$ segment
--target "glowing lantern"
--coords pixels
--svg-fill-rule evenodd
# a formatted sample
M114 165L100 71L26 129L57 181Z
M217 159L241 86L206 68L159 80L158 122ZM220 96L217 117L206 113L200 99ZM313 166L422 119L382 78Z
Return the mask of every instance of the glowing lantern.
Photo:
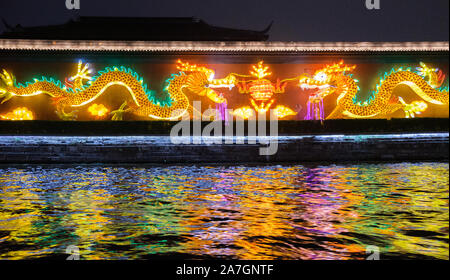
M250 101L254 109L259 113L266 113L270 108L275 101L273 98L274 93L281 93L285 92L285 89L289 80L295 80L299 78L284 79L280 81L279 79L274 83L269 80L264 78L271 75L273 73L269 72L268 73L269 67L264 65L263 61L259 61L256 65L252 65L252 70L249 75L231 74L239 77L250 78L252 77L257 79L249 80L243 80L237 81L237 86L240 93L249 93L251 97Z

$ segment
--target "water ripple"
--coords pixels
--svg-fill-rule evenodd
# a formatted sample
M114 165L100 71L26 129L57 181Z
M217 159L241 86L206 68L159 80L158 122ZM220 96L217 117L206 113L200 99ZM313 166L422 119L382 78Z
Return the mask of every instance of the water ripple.
M237 259L365 259L367 246L379 246L381 259L408 258L448 259L449 185L449 163L378 163L380 164L237 166L107 166L99 165L65 166L0 166L0 259L65 258L65 248L70 245L79 246L82 259L222 258Z

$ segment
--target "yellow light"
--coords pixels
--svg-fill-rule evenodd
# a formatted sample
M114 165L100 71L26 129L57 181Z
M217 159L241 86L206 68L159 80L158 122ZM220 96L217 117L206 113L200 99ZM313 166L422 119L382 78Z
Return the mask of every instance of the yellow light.
M90 113L92 115L96 117L102 117L106 115L109 111L103 104L92 104L88 109L88 110Z
M265 102L260 103L260 105L256 104L256 102L252 99L251 98L251 103L255 110L260 114L265 113L269 110L270 107L274 102L276 100L272 99L266 104L265 103Z
M296 112L287 107L282 105L277 105L279 106L276 106L273 112L274 112L275 116L280 119L285 117L287 116L294 115L298 114Z
M2 119L9 120L33 120L34 118L33 112L28 109L29 108L24 107L20 107L13 110L13 111L3 115L0 115L1 120Z
M7 86L12 87L14 84L14 76L6 71L7 70L3 69L3 74L0 74L0 80L4 80L3 81Z
M257 79L261 79L272 74L271 72L267 72L269 68L268 66L263 66L264 61L260 61L256 66L254 65L252 65L252 67L254 71L250 71L250 74L253 76L259 78Z
M254 110L251 108L247 106L245 106L234 110L232 114L236 116L241 117L243 119L247 119L253 116L254 114Z

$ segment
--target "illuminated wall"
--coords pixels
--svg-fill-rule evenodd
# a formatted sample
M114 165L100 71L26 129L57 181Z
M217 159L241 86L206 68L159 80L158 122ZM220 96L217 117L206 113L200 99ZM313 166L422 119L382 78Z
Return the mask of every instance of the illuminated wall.
M201 113L210 108L218 110L205 113L208 119L246 118L272 110L281 120L303 120L369 118L414 118L420 117L449 118L448 95L448 55L412 54L373 55L369 54L351 55L325 54L319 55L270 55L247 54L243 55L183 54L104 54L84 53L28 53L0 54L0 120L177 120L183 115L193 118L198 108L193 107L193 101L201 101ZM224 114L228 108L232 115Z

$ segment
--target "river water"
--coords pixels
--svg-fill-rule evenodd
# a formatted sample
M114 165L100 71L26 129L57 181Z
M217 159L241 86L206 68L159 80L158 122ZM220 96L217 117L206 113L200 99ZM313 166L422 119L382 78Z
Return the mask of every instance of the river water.
M46 165L0 166L0 259L31 259L40 258L65 259L68 246L77 246L81 259L207 259L212 258L266 260L275 259L364 259L378 251L380 259L449 259L449 163L414 163L314 164L298 165L174 166Z

